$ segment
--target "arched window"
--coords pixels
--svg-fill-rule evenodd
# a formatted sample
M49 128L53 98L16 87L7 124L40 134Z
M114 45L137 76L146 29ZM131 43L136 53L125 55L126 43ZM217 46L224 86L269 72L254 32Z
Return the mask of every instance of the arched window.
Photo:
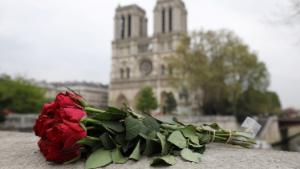
M124 77L124 71L121 67L120 72L120 78L123 79Z
M140 36L143 36L143 18L140 18L140 23L139 27L140 25L140 31L139 29L140 33Z
M162 11L162 33L165 33L166 29L165 28L165 20L166 12L164 8Z
M128 37L131 37L131 15L128 15Z
M186 88L182 88L181 92L179 94L179 98L180 100L184 100L185 103L188 103L189 97L189 93L187 89Z
M165 75L165 66L163 65L161 65L161 75Z
M125 18L123 15L121 18L121 39L124 39L125 37Z
M173 28L173 11L171 7L169 9L169 32L172 32Z
M173 68L170 64L168 67L169 75L173 75Z
M126 71L126 76L128 80L130 77L130 68L127 68Z
M117 97L116 101L117 107L121 108L124 104L128 104L128 100L127 100L126 96L125 96L122 94L121 94Z

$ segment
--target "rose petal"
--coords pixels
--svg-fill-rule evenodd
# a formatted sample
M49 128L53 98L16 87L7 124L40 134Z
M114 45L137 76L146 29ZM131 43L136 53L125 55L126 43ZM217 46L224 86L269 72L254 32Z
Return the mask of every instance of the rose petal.
M55 101L59 106L64 108L68 107L81 108L81 106L75 101L74 100L74 99L67 94L65 93L59 93L56 97Z
M80 122L81 119L86 116L86 114L82 109L74 108L64 108L60 109L60 110L56 112L56 118L60 118L62 120L66 120L72 122L76 122L76 123Z

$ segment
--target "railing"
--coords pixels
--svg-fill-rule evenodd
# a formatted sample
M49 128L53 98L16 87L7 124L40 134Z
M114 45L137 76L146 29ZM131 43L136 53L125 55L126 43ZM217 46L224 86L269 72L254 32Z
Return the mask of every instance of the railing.
M2 129L6 129L23 130L30 130L32 129L35 122L38 116L38 114L9 114L6 118L6 119L2 127L4 128Z

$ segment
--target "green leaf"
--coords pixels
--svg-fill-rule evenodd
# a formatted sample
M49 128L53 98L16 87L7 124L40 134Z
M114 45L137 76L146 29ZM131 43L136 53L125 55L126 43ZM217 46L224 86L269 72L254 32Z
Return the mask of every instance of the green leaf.
M81 159L81 153L80 155L70 160L63 163L65 165L71 164L76 162Z
M153 131L153 130L155 131L159 131L160 127L160 125L152 116L146 115L144 119L143 120L144 125L150 130Z
M113 113L114 114L121 114L125 116L127 115L126 111L124 111L115 107L108 107L106 111L109 112Z
M143 154L147 156L153 155L154 154L160 151L160 144L159 144L156 142L150 139L146 139L146 143Z
M190 148L195 152L202 154L203 154L206 148L206 146L204 145L199 145L189 144L189 148Z
M173 117L172 120L178 124L184 126L185 126L185 124L181 122L175 117Z
M125 119L126 135L126 140L131 140L135 138L140 132L140 131L144 126L141 121L130 116L129 116Z
M155 166L166 165L171 166L169 165L174 165L176 164L176 160L174 156L168 155L166 156L158 157L153 159L151 163L151 166Z
M93 147L99 144L101 144L101 142L99 138L97 138L88 136L84 138L78 141L77 140L77 144L90 146L91 147Z
M203 126L208 126L213 129L216 130L220 130L221 128L217 123L213 123L211 124L203 124Z
M178 130L184 128L183 126L180 126L176 124L172 124L164 123L166 124L161 124L162 127L169 130Z
M209 143L211 139L211 135L210 134L202 133L197 133L197 135L199 139L200 144L205 144Z
M180 131L176 130L177 131L172 132L170 136L169 136L167 140L169 140L167 141L182 149L187 147L187 143L186 140Z
M145 127L141 128L141 130L139 134L142 138L147 139L158 142L158 140L156 136L156 131L152 130L149 130L147 127L143 126Z
M101 121L101 124L106 128L108 128L116 132L120 133L124 131L125 129L122 124L123 123L112 121Z
M123 132L124 133L116 134L115 136L115 140L117 144L121 145L125 145L126 144L125 133Z
M101 142L104 148L109 149L111 149L115 147L115 145L112 139L108 133L103 133L100 137Z
M189 146L193 148L194 148L198 149L196 148L201 148L205 145L195 144L193 142L189 142Z
M136 161L140 159L140 142L139 140L135 148L129 157L131 159L136 160Z
M197 145L199 145L199 141L198 136L197 136L195 127L191 125L187 126L185 128L181 129L182 134L187 138L193 143Z
M161 155L166 155L168 153L169 147L167 143L165 135L162 134L158 132L157 135L158 139L159 137L161 148Z
M124 145L123 144L121 148L123 153L129 154L133 152L132 151L136 146L136 141L132 140L133 141L126 141L126 142Z
M111 151L110 150L98 149L89 156L85 164L85 169L93 169L106 166L107 165L111 163L112 161L111 155Z
M116 149L112 150L112 159L113 163L118 164L123 164L127 162L128 160L128 158L124 157L121 153L119 148L114 148Z
M189 161L198 163L200 158L200 154L199 153L195 153L190 150L191 149L186 148L182 150L181 150L180 154L183 159Z
M86 106L85 111L89 113L93 113L94 115L93 119L94 118L98 120L105 120L109 121L114 120L119 120L124 119L127 115L127 113L121 110L114 108L110 107L105 111L89 107L87 107Z
M84 118L82 121L82 122L87 123L95 124L94 127L96 127L98 129L105 131L110 131L108 132L113 133L117 132L120 133L124 131L125 130L123 126L120 122L112 121L104 121L98 120L91 118Z
M149 133L150 135L151 130L148 128L142 123L141 124L139 134L141 136L144 138L148 138Z
M128 108L128 110L127 110L130 115L138 119L143 119L144 117L144 116L136 112L132 111L132 109Z

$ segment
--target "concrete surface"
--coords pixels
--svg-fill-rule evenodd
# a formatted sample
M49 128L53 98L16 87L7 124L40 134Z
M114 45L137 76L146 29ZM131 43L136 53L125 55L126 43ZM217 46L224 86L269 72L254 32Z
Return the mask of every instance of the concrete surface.
M237 147L214 144L209 146L207 150L202 157L201 163L197 164L183 161L178 157L176 166L168 167L170 169L216 169L220 168L225 169L300 169L300 153L295 153L278 151L254 150L244 149ZM84 165L83 161L68 165L57 165L46 162L40 153L36 144L38 138L31 133L4 132L0 132L0 169L83 169ZM131 161L124 165L111 165L105 168L107 169L146 169L151 168L148 162L152 159L144 158L138 162Z

